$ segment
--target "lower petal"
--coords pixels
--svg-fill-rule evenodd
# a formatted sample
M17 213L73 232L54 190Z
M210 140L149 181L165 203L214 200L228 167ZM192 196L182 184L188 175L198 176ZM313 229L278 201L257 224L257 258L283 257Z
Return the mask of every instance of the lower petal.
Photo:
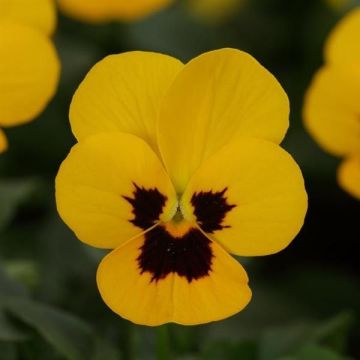
M360 156L354 156L347 159L343 162L339 168L338 173L338 180L343 189L345 190L356 198L360 200Z
M174 239L175 243L170 244L168 248L161 245L166 239L160 234L166 230L160 228L129 242L110 253L100 264L97 275L97 281L100 293L106 304L117 314L135 323L144 325L155 326L170 322L186 325L192 325L210 322L226 318L242 310L249 303L251 296L251 291L248 286L248 278L242 266L217 244L209 241L199 230L193 229L196 240L193 245L186 248L182 245L182 239ZM183 255L184 247L189 252ZM211 261L207 263L209 252ZM208 271L206 271L206 264L210 265Z

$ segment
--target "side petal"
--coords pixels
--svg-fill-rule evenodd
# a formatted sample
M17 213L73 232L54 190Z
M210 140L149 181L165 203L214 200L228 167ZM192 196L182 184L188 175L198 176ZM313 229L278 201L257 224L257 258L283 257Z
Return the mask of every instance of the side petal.
M170 322L186 325L195 325L223 319L237 313L247 305L251 297L251 292L247 284L248 278L242 266L218 245L213 242L209 245L213 255L212 268L208 275L191 281L175 272L171 272L164 278L154 281L152 273L143 272L139 266L139 257L144 244L144 238L140 237L127 243L115 250L105 257L98 268L97 277L97 283L104 302L116 313L134 323L151 326L155 326ZM166 264L167 260L161 258L163 254L155 254L158 260ZM186 262L190 254L185 254L182 260ZM198 261L201 260L201 253L199 253Z
M319 71L314 78L306 95L304 107L304 119L306 128L319 144L330 153L340 156L355 152L360 152L360 106L359 102L360 84L360 71L355 72L337 68L330 66L326 66Z
M0 153L5 152L7 150L8 146L8 144L6 136L4 132L0 129Z
M352 65L358 66L360 59L360 44L359 40L360 28L360 6L347 14L337 25L330 35L326 44L325 51L325 58L328 63L346 66Z
M60 65L54 46L47 37L38 31L28 27L6 23L0 23L0 125L5 126L12 126L27 122L33 119L41 113L55 93L59 79Z
M68 156L62 164L56 179L56 200L59 213L64 221L76 234L80 240L90 245L102 248L115 248L125 240L141 233L161 220L165 221L173 216L177 207L177 199L172 185L156 155L143 140L132 135L120 133L100 134L89 138L75 145Z
M244 139L230 143L205 162L192 178L181 200L181 208L185 217L189 220L196 221L211 238L221 243L229 252L243 256L253 256L266 255L278 252L287 246L297 234L302 227L307 207L307 197L301 172L298 166L288 153L275 144L261 139Z
M360 156L353 156L345 159L338 169L338 180L343 189L349 193L356 198L360 200Z
M153 149L157 149L156 140L156 125L160 104L166 92L177 74L183 66L180 61L165 55L148 52L141 52L137 51L107 57L92 68L74 95L70 110L70 119L73 132L77 139L80 140L97 133L119 131L129 133L141 137L151 145Z
M32 27L40 31L45 35L51 35L54 31L56 24L56 17L55 0L0 0L0 21L6 21L18 23Z
M222 49L203 54L188 63L177 77L164 100L159 122L158 133L158 138L161 154L167 169L179 193L183 191L190 177L203 161L231 139L237 139L243 136L252 136L266 139L278 143L282 140L288 127L289 104L287 96L275 78L251 56L241 51L233 49Z

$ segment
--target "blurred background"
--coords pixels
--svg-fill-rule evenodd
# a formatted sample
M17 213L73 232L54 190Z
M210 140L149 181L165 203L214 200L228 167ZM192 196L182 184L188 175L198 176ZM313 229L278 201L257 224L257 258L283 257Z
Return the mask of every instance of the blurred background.
M301 360L327 360L360 359L360 271L357 247L360 237L360 203L343 192L336 183L337 160L320 149L303 129L301 115L304 94L314 72L321 66L323 45L329 31L348 8L353 5L351 1L299 0L243 0L236 9L218 16L194 9L181 2L143 20L131 23L86 24L60 15L54 41L62 61L62 76L57 95L42 115L31 124L6 130L10 145L9 150L0 157L0 360L36 359L57 360L180 359ZM248 272L254 295L251 303L244 311L229 319L215 323L193 327L171 325L157 329L135 326L112 313L101 300L95 281L96 268L104 252L82 245L59 219L54 203L54 179L60 164L75 141L68 122L68 110L72 95L84 76L94 64L108 54L132 50L148 50L162 52L186 61L203 52L222 47L235 47L249 52L275 75L288 93L292 105L291 126L283 146L296 158L304 173L310 200L306 223L299 235L285 251L273 256L241 260Z

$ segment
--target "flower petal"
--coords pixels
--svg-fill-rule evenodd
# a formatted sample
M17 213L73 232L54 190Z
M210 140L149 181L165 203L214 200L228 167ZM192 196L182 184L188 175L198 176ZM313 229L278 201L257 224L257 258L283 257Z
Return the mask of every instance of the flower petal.
M235 49L223 49L203 54L188 63L175 80L164 100L159 122L158 137L160 150L167 169L177 189L181 193L184 189L190 177L203 161L231 139L237 139L243 136L253 136L266 139L278 143L282 140L288 127L289 106L287 97L277 80L250 55Z
M359 101L360 87L360 69L358 72L341 69L330 66L325 66L315 76L306 96L304 110L304 120L307 128L321 146L334 155L343 155L355 152L360 152L360 105Z
M228 144L205 162L193 177L181 200L181 208L185 217L191 221L195 220L208 235L213 239L220 242L228 251L241 256L251 256L266 255L280 251L288 245L297 234L302 226L307 207L307 198L302 175L299 168L290 155L277 145L264 140L252 138L244 138Z
M329 36L325 49L325 58L328 63L346 66L352 65L358 66L360 62L360 44L359 40L360 28L360 6L350 12L341 20Z
M52 0L0 0L0 21L7 21L29 26L41 31L45 35L51 35L55 29L56 23L56 17L55 2Z
M96 65L88 74L74 95L70 110L70 119L73 132L78 140L97 133L119 131L133 134L142 138L150 144L154 150L157 150L156 137L156 124L160 103L174 78L183 66L179 61L171 57L154 53L137 51L107 57Z
M339 168L338 173L338 180L343 189L345 190L356 198L360 200L360 156L353 156L345 159Z
M132 21L146 16L167 6L173 2L173 0L133 0L129 1L109 0L59 0L59 5L62 11L68 15L83 21L95 22L102 22L116 20Z
M248 278L242 266L217 244L210 241L209 247L213 255L210 274L191 281L174 271L168 273L166 277L156 280L150 272L142 270L139 261L144 244L144 237L142 236L129 242L115 250L105 257L98 268L97 279L99 290L104 301L112 310L121 316L135 323L144 325L155 326L170 322L186 325L194 325L219 320L230 316L242 310L248 303L251 297L251 292L247 284ZM170 260L163 258L170 255L162 253L154 254L158 261L166 266ZM190 253L176 259L178 264L187 263ZM197 253L198 258L195 257L193 265L196 266L196 261L201 261L201 253ZM156 237L152 241L157 242Z
M59 76L60 64L54 47L47 37L38 31L28 27L7 23L0 23L0 109L0 125L5 126L10 126L20 124L31 120L40 114L53 96L57 87Z
M7 150L8 144L6 136L4 132L0 129L0 153L1 153Z
M119 133L101 134L89 138L75 145L70 153L61 166L56 181L56 196L58 211L65 222L76 234L80 240L90 245L102 248L113 248L132 237L139 234L160 220L166 220L175 213L177 206L177 199L173 187L158 158L144 141L132 135Z

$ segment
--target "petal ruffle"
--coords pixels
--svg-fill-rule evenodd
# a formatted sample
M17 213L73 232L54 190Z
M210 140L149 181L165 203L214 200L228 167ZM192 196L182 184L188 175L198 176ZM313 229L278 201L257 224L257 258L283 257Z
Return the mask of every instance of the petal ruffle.
M8 144L6 136L4 132L0 129L0 153L1 153L7 150Z
M307 129L321 146L332 154L341 156L352 153L360 152L360 105L359 101L360 87L360 69L356 72L345 69L341 69L330 66L325 66L316 74L306 96L304 108L304 119Z
M56 200L59 213L65 222L76 234L80 240L90 245L102 248L114 248L134 236L139 234L160 220L166 221L173 216L177 207L177 199L172 185L166 173L156 155L144 141L132 135L118 132L110 134L100 134L89 138L75 145L61 166L56 181Z
M176 188L179 193L183 191L190 177L203 161L231 139L237 139L243 136L252 136L266 139L278 143L282 140L288 127L289 104L287 96L275 78L251 56L241 51L233 49L223 49L203 54L188 63L176 78L165 98L159 120L158 135L159 146L163 160Z
M51 35L55 29L56 23L56 19L55 0L0 0L0 21L14 22L34 28L41 31L45 35Z
M151 273L147 271L143 272L139 260L144 244L144 237L142 236L125 244L112 252L101 262L97 274L97 281L100 293L106 304L115 312L121 316L135 323L144 325L155 326L170 322L186 325L194 325L223 319L237 313L247 305L251 297L251 291L247 285L248 281L247 275L241 265L216 243L209 242L209 248L213 255L210 274L191 281L176 272L168 272L167 276L156 281ZM158 253L154 252L153 256L157 256L156 261L165 268L169 261L161 256L178 256L176 261L183 266L183 262L187 264L189 254L169 253ZM188 265L196 267L201 260L202 252L197 252L198 258ZM154 242L158 241L154 237Z
M352 156L342 162L338 170L338 180L343 189L349 193L356 198L360 200L360 156Z
M31 28L10 23L0 23L0 125L5 126L10 126L24 123L31 120L40 114L53 96L56 90L58 82L60 69L60 64L54 47L49 39L38 31Z
M181 208L185 217L189 220L198 222L202 229L213 239L221 243L228 251L241 256L251 256L266 255L278 252L287 246L297 234L302 227L307 207L307 197L301 172L298 166L288 153L275 144L264 140L252 138L243 139L229 143L202 165L192 178L181 200Z
M348 67L353 65L357 68L360 62L360 43L359 39L360 29L360 7L353 10L340 21L329 37L325 49L325 58L328 63Z
M181 62L169 56L148 52L130 52L122 54L109 56L97 64L88 74L74 95L70 110L70 119L73 132L78 140L97 133L119 131L129 133L140 137L150 144L153 149L157 151L156 134L156 125L160 104L166 92L176 76L183 66Z

